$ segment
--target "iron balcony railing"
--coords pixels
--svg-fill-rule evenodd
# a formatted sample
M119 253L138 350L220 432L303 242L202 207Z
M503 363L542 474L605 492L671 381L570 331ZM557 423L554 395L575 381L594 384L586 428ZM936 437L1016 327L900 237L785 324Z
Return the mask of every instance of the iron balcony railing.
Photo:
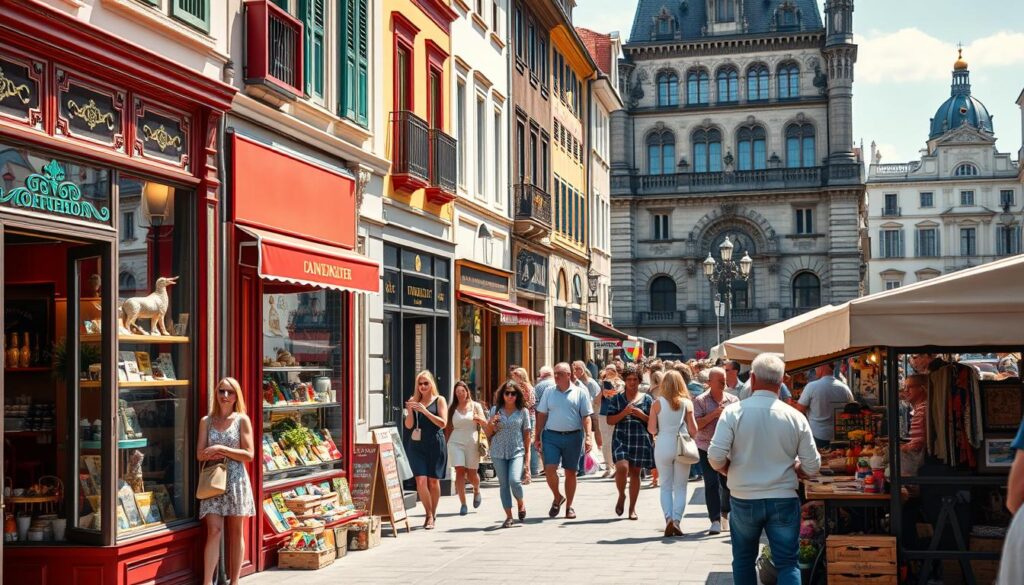
M293 96L303 95L304 80L303 75L303 24L269 0L249 0L245 3L246 17L246 46L245 79L246 83L262 83Z
M392 134L393 138L392 167L392 173L396 175L407 175L420 179L425 182L430 178L430 145L428 125L426 121L409 111L402 111L392 112Z
M639 325L676 325L686 323L686 315L685 311L647 311L637 313L637 320Z
M430 155L431 164L429 180L431 187L437 188L445 192L454 194L456 189L458 174L457 151L457 140L439 129L429 129Z
M728 171L697 173L680 173L656 175L615 176L612 180L612 189L615 193L642 195L655 194L678 194L784 188L816 187L824 184L825 178L822 167L805 167L803 168L784 168L741 171Z
M882 217L897 217L901 216L901 207L897 206L887 206L889 205L883 207L881 213Z
M552 214L551 196L540 187L531 184L521 183L514 186L514 221L534 221L547 226L551 226Z

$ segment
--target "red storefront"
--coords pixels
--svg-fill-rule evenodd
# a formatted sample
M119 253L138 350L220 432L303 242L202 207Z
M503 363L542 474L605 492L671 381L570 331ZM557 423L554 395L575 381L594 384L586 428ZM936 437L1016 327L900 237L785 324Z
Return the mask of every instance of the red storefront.
M6 523L2 559L4 581L21 585L78 584L193 583L201 568L203 538L194 493L196 482L195 433L216 374L217 317L213 301L219 286L212 260L219 248L218 128L235 90L39 3L0 1L0 240L3 272L0 278L5 363L0 389L5 405L3 446L5 512L15 517Z
M354 322L355 294L380 291L380 264L356 252L357 178L330 161L289 150L277 136L249 137L244 123L230 129L229 233L231 266L229 296L234 306L229 360L245 392L256 435L257 462L251 468L251 478L257 500L257 514L249 528L243 572L261 571L277 564L277 553L292 531L277 525L268 516L275 494L282 498L296 488L321 485L329 486L351 473L354 409L354 366L366 343L356 338ZM298 424L320 439L330 439L336 448L333 456L299 455L296 461L275 460L270 445L280 445L284 427ZM327 523L328 528L355 519L350 516ZM313 398L290 399L298 392ZM267 457L259 465L261 446Z

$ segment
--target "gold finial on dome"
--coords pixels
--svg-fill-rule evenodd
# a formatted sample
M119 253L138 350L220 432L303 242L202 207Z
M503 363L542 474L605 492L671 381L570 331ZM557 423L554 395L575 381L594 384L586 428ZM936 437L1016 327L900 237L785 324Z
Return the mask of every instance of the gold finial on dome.
M954 64L954 70L968 70L968 63L963 59L962 54L962 44L958 44L958 58Z

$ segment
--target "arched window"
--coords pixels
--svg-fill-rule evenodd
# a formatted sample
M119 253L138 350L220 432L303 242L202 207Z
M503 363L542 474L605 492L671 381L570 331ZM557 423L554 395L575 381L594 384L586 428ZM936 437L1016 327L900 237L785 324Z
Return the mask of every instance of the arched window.
M675 145L674 134L670 131L666 130L659 133L653 133L647 137L648 161L648 174L652 175L671 174L675 172Z
M792 281L792 306L797 309L803 309L816 308L820 306L820 279L813 273L804 271L797 274Z
M816 166L815 143L815 128L809 124L791 124L786 129L786 164L788 168L811 167Z
M556 299L564 303L568 303L568 281L564 270L560 270L556 282Z
M736 69L731 67L726 67L719 70L716 75L717 83L717 101L720 103L733 103L738 102L738 73Z
M748 101L766 100L769 99L769 78L770 76L768 68L762 64L757 64L750 67L747 71L747 79Z
M799 68L797 64L791 62L782 64L778 70L778 97L782 99L798 98L800 94L799 85Z
M976 176L979 174L978 169L974 164L968 163L962 163L956 167L954 172L954 176Z
M692 134L693 152L693 164L694 172L700 173L707 172L721 172L722 165L721 133L716 129L698 130Z
M656 351L657 356L663 356L682 357L682 351L677 344L669 341L657 341Z
M577 304L582 304L583 302L582 280L579 274L575 274L573 278L573 285L572 290L573 298L573 302Z
M650 310L653 312L667 312L676 310L676 285L673 279L667 276L659 276L652 281L650 288Z
M767 168L766 149L766 132L761 126L741 127L737 133L738 170L758 170Z
M134 275L127 271L123 271L119 273L119 291L122 295L125 293L135 293L137 289L137 284Z
M658 75L657 80L657 102L658 106L678 106L678 77L675 73L667 72L663 72Z
M687 105L707 105L709 100L709 76L706 70L700 69L692 70L687 74Z

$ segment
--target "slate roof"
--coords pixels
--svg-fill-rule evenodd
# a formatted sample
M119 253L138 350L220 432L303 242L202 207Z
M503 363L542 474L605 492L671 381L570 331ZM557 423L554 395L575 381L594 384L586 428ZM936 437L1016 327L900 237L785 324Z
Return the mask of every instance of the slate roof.
M678 21L682 41L695 40L710 37L701 34L702 29L707 22L706 5L705 0L638 0L637 6L628 43L665 42L652 35L655 24L655 19L663 7L668 9ZM748 35L763 34L776 32L772 21L777 7L785 1L794 2L800 14L800 26L792 30L807 31L823 29L823 24L816 0L743 0L748 29L744 34Z

